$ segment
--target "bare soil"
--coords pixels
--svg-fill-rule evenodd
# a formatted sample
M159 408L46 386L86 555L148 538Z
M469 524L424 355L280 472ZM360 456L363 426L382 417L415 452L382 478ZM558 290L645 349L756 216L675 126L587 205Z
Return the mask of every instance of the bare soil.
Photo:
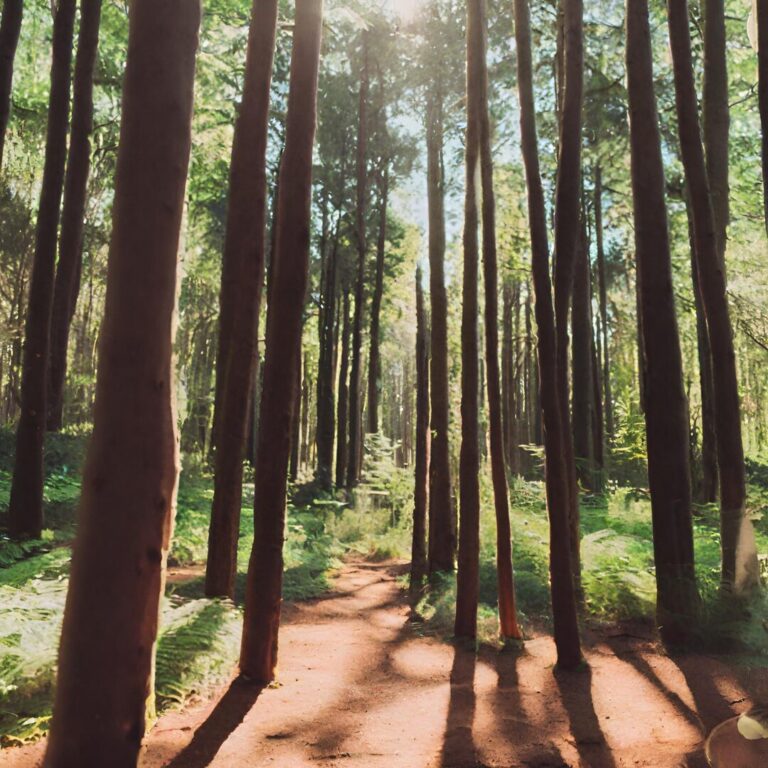
M767 678L707 656L693 655L672 658L644 631L616 627L587 635L587 669L572 673L553 673L556 649L546 633L529 639L521 653L482 648L478 654L420 634L396 579L402 565L348 563L335 580L335 592L321 599L285 607L281 638L279 685L262 691L235 681L213 699L164 716L147 737L140 768L250 768L254 766L348 768L664 768L704 768L703 739L716 724L750 707L752 695L768 692ZM37 768L44 744L0 754L0 765L10 768Z

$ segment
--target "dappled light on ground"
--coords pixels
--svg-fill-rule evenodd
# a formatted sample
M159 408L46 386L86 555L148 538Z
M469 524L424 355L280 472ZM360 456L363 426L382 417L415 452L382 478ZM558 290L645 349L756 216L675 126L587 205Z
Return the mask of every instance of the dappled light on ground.
M148 736L140 768L243 768L255 766L355 768L632 768L704 768L703 739L715 724L750 707L750 692L766 684L765 676L733 669L721 661L698 655L668 657L644 628L633 632L617 627L589 633L586 667L571 673L554 671L555 651L551 638L544 634L530 638L521 652L482 646L478 653L419 633L424 625L409 620L410 611L397 579L403 567L356 562L345 566L328 597L286 606L278 685L262 691L237 681L222 690L216 700L163 716ZM39 764L43 745L0 755L0 764L9 768L33 768Z

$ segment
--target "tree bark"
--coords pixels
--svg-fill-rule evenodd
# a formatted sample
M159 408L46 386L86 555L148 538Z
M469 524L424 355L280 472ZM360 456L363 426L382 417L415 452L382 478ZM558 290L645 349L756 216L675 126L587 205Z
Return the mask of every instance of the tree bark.
M427 184L428 206L428 244L430 271L431 333L430 348L430 374L431 396L430 408L431 452L430 456L429 531L429 573L453 570L456 539L450 468L449 433L449 413L447 299L444 268L445 252L444 180L442 158L443 133L442 96L438 82L435 90L428 96L427 111Z
M718 240L698 119L698 109L692 63L687 1L671 0L668 4L668 16L673 65L680 145L686 180L690 196L694 227L695 252L712 354L718 461L720 472L722 574L723 587L738 594L752 590L758 584L759 575L753 526L745 511L746 483L735 355L726 289L725 266L718 252Z
M416 432L414 474L414 502L410 584L412 591L419 588L427 572L426 531L426 523L429 487L429 364L428 331L422 284L422 274L419 266L416 272L416 317L417 321L416 340Z
M470 0L468 7L468 38L473 37L473 44L470 50L475 60L469 68L470 85L477 89L477 118L478 122L482 196L482 249L485 292L485 336L486 382L488 398L490 449L497 535L496 549L500 634L503 640L519 640L522 636L518 626L513 573L510 514L504 451L498 344L498 278L493 167L488 97L488 79L486 58L487 38L485 0Z
M388 161L384 159L385 167L380 173L379 186L379 220L374 291L372 296L371 309L369 365L368 386L368 433L375 434L379 432L379 398L381 390L380 331L380 318L384 287L384 273L386 250L387 224L387 210L389 190L389 172Z
M569 483L564 450L565 430L561 421L557 368L557 343L549 269L549 254L545 205L539 165L533 88L530 13L527 0L515 0L514 7L522 149L528 192L528 210L532 249L532 270L535 295L535 309L538 331L538 351L539 381L545 448L545 474L548 512L550 520L550 573L555 642L559 667L575 669L582 661L569 537Z
M0 167L2 167L6 134L10 116L12 90L15 56L21 28L23 15L23 0L4 0L0 25Z
M605 435L609 444L613 437L614 429L613 404L611 378L608 320L607 284L602 209L602 171L599 164L595 168L594 191L594 207L598 278L600 317L602 344L602 388L604 407L604 413Z
M50 345L50 324L54 288L56 249L65 171L69 114L72 52L76 4L76 0L59 0L54 21L51 81L45 159L37 222L36 239L29 290L24 346L21 394L21 413L16 436L15 465L9 507L9 533L15 537L40 537L43 523L43 447L47 405L47 369Z
M647 0L627 0L627 60L632 182L634 205L635 238L642 334L640 339L645 371L645 408L657 591L657 621L665 641L676 643L684 639L696 614L698 599L694 571L687 402L683 382L682 364L673 291L669 236L664 192L665 183L653 77L652 54Z
M85 468L59 658L54 715L44 763L46 768L104 768L135 768L145 728L145 708L152 693L152 668L166 561L175 509L178 468L172 353L179 239L190 147L194 73L200 15L200 4L186 0L136 0L132 3L105 311L101 334L94 428Z
M564 72L557 181L555 196L555 316L557 340L558 393L560 398L561 420L563 427L563 447L566 463L570 528L571 562L576 590L580 593L580 532L578 492L570 414L568 349L568 318L573 290L574 274L580 239L581 166L583 83L583 0L563 0L563 64Z
M211 511L205 589L206 596L234 596L242 495L242 476L257 349L256 333L265 265L267 200L266 155L268 136L270 88L278 11L278 0L254 0L246 58L243 96L235 128L230 168L228 209L222 267L218 353L216 371L216 410L214 416L214 496Z
M344 288L340 322L342 326L341 341L341 355L339 377L339 390L337 408L337 435L336 458L336 486L340 488L345 484L349 452L347 431L349 408L349 352L351 329L349 313L350 305L349 288L345 286Z
M480 53L477 49L477 25L482 22L478 18L477 0L468 0L466 41L467 51L464 227L463 236L463 273L461 339L461 434L459 480L459 530L456 605L454 632L455 637L474 639L477 633L477 615L479 595L480 507L479 399L480 393L478 319L479 307L478 288L479 278L479 218L478 203L481 194L480 141Z
M93 80L97 56L102 0L82 0L73 89L72 127L65 179L58 266L56 271L51 318L50 341L50 357L48 365L48 397L47 430L60 431L63 421L63 397L67 366L67 355L70 326L79 294L82 259L83 233L88 181L90 170L90 138L93 127Z
M310 240L312 161L317 103L317 89L322 23L322 0L297 0L286 125L286 142L281 171L282 181L279 195L272 297L268 310L266 351L255 479L254 510L254 544L249 564L240 665L242 677L259 684L266 684L274 679L277 661L277 645L281 603L288 453L290 449L290 427L298 396L295 385L300 362L303 307L307 289Z
M362 32L362 58L359 89L357 148L356 153L357 169L355 223L355 229L357 252L357 274L355 288L355 305L352 334L352 353L349 392L349 448L346 479L346 488L353 488L359 483L362 460L361 430L362 398L362 331L365 297L365 266L367 251L366 224L367 200L367 161L369 72L367 32Z
M762 171L764 206L764 220L767 234L768 232L768 0L756 0L756 13L758 48L758 98L761 127L761 149Z

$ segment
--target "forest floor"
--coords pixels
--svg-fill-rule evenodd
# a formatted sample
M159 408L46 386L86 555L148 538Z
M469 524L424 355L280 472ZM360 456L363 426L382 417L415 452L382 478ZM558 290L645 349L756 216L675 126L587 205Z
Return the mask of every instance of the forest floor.
M399 578L406 568L401 564L350 560L339 571L327 596L285 606L281 637L279 684L261 691L238 682L222 687L214 698L164 715L148 735L140 768L244 768L253 766L355 768L612 768L645 766L649 768L704 768L703 737L715 724L749 707L752 697L768 691L768 674L705 655L668 656L645 625L606 625L585 633L587 669L571 673L554 673L555 649L549 634L531 632L523 651L503 651L483 645L477 653L424 634L423 624L414 620ZM44 742L0 753L2 768L36 768L40 763Z

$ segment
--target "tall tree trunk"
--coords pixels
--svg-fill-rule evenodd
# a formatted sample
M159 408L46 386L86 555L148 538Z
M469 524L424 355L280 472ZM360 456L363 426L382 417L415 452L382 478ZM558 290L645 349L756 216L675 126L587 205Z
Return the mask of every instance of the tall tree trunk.
M647 0L627 0L627 60L632 182L634 206L636 256L639 279L639 307L642 318L641 344L645 359L646 422L657 590L657 621L665 640L675 642L684 639L697 610L698 598L694 573L687 402L683 382L682 363L673 291L669 237L664 194L665 186L658 118L653 85L652 53Z
M545 445L545 474L548 512L550 520L550 574L555 641L559 667L575 669L582 661L576 605L576 594L571 563L569 504L569 483L564 446L566 428L561 421L557 368L557 342L549 270L546 213L539 163L533 89L530 14L528 0L515 0L514 4L522 151L528 191L528 210L532 249L532 269L535 294L535 309L538 331L538 351L539 381Z
M568 348L568 319L573 289L574 274L580 237L581 167L581 138L583 91L583 0L563 0L563 60L564 76L557 180L555 200L555 314L557 341L558 390L563 428L563 446L566 463L570 527L571 563L576 590L580 592L580 541L579 502L570 414Z
M506 279L503 286L502 329L501 389L504 447L507 469L511 476L518 473L517 461L517 442L513 437L516 418L515 399L513 392L514 371L513 340L513 320L512 315L513 294L511 281Z
M470 85L477 89L477 117L478 121L482 196L482 248L485 291L485 349L491 464L497 535L496 545L500 635L505 640L522 638L517 621L512 555L510 513L504 453L498 341L498 278L493 167L488 97L488 79L486 57L487 26L485 0L469 0L468 38L474 38L470 51L475 60L469 67Z
M447 303L444 266L445 248L444 180L442 154L443 138L442 96L439 83L427 99L427 183L428 205L428 244L430 271L431 332L430 349L430 380L431 392L430 411L431 425L429 516L429 533L428 556L430 573L453 570L456 539L450 468Z
M355 288L355 305L352 335L352 352L349 394L349 450L346 479L346 488L353 488L359 482L362 460L361 429L362 399L362 331L365 296L365 272L367 249L366 226L367 198L367 162L369 71L367 32L362 32L362 59L360 77L358 111L358 128L356 158L356 193L355 230L357 253L357 274Z
M385 167L380 173L379 186L379 227L377 243L375 282L371 305L370 344L368 387L368 432L374 434L379 432L379 399L381 388L380 331L380 317L384 286L384 273L386 249L387 225L387 210L389 190L389 172L388 161L384 159Z
M577 475L583 486L590 490L594 490L595 482L595 464L593 434L593 406L594 392L592 362L592 340L590 268L584 221L582 222L576 259L573 295L573 306L571 315L573 347L572 352L572 396L574 452L577 465Z
M317 427L316 431L317 457L316 479L322 489L331 491L332 481L335 418L334 377L336 348L335 339L335 322L337 311L337 294L338 251L340 232L341 212L338 211L332 244L324 265L320 320L321 324L320 330L317 389Z
M468 0L466 41L467 55L464 224L463 239L463 273L461 339L461 434L459 480L459 531L456 604L454 631L456 637L474 639L477 633L477 615L479 595L480 507L480 490L479 486L480 456L479 402L480 392L478 321L479 305L479 219L478 202L480 198L480 84L481 70L476 27L480 22L475 0Z
M746 485L736 364L726 288L725 265L718 252L718 240L698 119L698 107L693 73L687 1L683 0L670 0L668 7L669 30L673 62L680 145L693 216L696 259L713 360L716 427L720 476L722 571L723 586L738 593L749 591L758 584L759 575L753 525L745 513Z
M429 370L428 331L422 284L422 268L418 267L416 273L416 317L417 321L416 340L416 432L414 474L414 505L410 581L411 589L417 589L421 584L427 572L426 526L429 486Z
M54 713L44 767L135 768L145 728L145 709L152 692L152 670L165 568L175 511L178 465L172 355L179 238L190 148L194 73L200 15L200 4L186 0L133 0L131 13L105 311L101 334L93 435L88 449L59 658Z
M50 331L50 357L48 365L48 395L47 430L60 431L63 420L63 397L66 374L69 332L79 293L82 262L83 233L90 162L90 138L93 126L93 80L97 56L102 0L82 0L73 89L72 127L65 179L58 264L55 278Z
M291 482L296 482L298 476L301 438L301 402L302 380L302 362L301 355L298 363L295 384L297 396L297 401L292 413L288 477Z
M605 433L608 443L612 440L614 431L613 400L612 396L608 320L607 283L602 208L602 172L601 167L598 163L595 170L594 189L594 209L599 298L600 319L602 342L602 388L604 407L604 415Z
M72 55L76 0L59 0L54 21L51 81L45 159L38 214L35 248L30 282L24 344L21 396L21 413L16 436L15 465L9 507L9 531L12 536L40 537L43 521L43 447L47 405L47 368L50 344L50 323L54 288L56 249L66 162Z
M764 209L764 224L768 233L768 0L756 0L756 14L758 49L758 97L761 127L761 150Z
M0 168L3 160L5 140L10 114L15 56L22 23L23 11L23 0L4 0L0 25Z
M693 488L695 500L701 503L713 503L717 501L718 484L717 439L716 433L712 355L706 323L706 319L701 292L700 279L696 261L693 215L690 203L690 197L686 192L686 202L690 248L691 273L696 323L701 403L701 468Z
M278 10L278 0L254 0L246 59L243 97L235 128L229 177L229 198L222 268L218 354L216 369L216 410L214 416L214 495L211 512L205 590L207 596L234 596L238 540L242 499L242 473L257 351L256 333L264 275L267 205L266 155L268 136L269 100Z
M286 125L286 144L281 170L282 181L279 195L272 300L268 309L266 351L255 479L254 508L254 544L249 565L240 664L242 676L256 683L266 684L274 678L277 661L277 645L281 603L288 453L290 449L290 427L298 396L295 386L300 363L303 307L307 290L310 238L312 160L317 101L317 88L322 22L322 0L297 0Z
M340 488L345 484L349 452L348 443L349 384L349 351L351 331L351 327L349 314L350 304L349 288L345 286L344 288L340 322L342 326L341 339L341 355L339 377L339 390L337 408L337 435L336 458L336 486Z

